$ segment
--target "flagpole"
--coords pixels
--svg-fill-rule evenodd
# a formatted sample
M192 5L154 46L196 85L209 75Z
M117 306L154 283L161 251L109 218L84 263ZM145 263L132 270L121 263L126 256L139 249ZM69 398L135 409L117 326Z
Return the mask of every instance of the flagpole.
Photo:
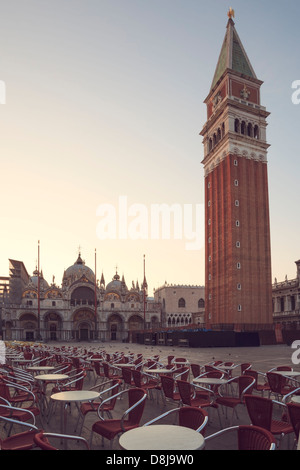
M146 328L146 317L145 312L146 304L145 287L145 254L144 256L144 263L143 261L144 267L144 280L143 284L144 298L144 331Z
M38 340L42 339L41 338L40 333L40 241L38 241Z
M97 324L97 285L96 268L96 248L95 250L95 294L94 292L95 298L94 302L95 304L95 339L98 339Z

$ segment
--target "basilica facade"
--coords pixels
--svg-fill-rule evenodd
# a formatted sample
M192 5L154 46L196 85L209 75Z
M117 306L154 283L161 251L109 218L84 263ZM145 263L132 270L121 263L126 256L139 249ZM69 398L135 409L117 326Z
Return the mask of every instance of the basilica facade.
M131 286L127 287L124 276L120 277L117 271L111 281L106 284L103 274L100 281L95 279L95 275L92 269L87 266L79 254L77 260L63 274L61 286L56 285L54 281L50 284L43 278L42 272L34 271L32 276L29 276L23 262L10 260L10 275L8 279L7 287L4 291L1 310L1 337L6 340L49 341L72 341L76 340L93 341L130 341L131 331L147 328L155 328L163 325L163 321L160 303L148 297L148 287L145 277L141 284L132 282Z

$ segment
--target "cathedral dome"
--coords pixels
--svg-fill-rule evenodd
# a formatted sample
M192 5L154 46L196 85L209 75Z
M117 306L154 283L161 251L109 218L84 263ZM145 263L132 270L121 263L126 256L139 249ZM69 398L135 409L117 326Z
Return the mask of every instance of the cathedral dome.
M94 273L89 267L85 265L85 262L84 262L79 254L77 261L71 266L65 270L63 278L63 281L69 280L72 283L80 279L84 276L90 281L94 283L95 281L95 277Z
M29 279L29 284L34 286L37 290L38 286L38 270L36 269L33 273L33 274ZM43 277L43 273L41 272L39 277L40 279L40 287L41 289L45 289L49 288L49 284L47 282Z
M120 291L122 286L122 282L120 280L120 276L116 273L111 282L107 284L106 289L106 291L113 291L117 290Z

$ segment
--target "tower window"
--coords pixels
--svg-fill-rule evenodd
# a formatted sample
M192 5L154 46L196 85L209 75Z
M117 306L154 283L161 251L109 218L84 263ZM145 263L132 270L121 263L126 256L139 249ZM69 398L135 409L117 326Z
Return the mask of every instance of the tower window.
M185 305L185 300L184 298L180 298L178 302L178 307L183 308L184 308L186 304Z
M239 200L235 200L235 206L238 207L239 205Z
M259 127L256 125L255 124L254 131L254 137L255 139L259 139Z
M234 185L237 186L239 185L239 183L237 179L235 180L234 181Z
M238 240L236 243L236 247L239 248L240 248L240 243Z
M239 220L236 220L236 227L239 227L240 225L240 224Z
M247 135L250 137L254 136L253 135L253 130L252 125L250 122L247 127Z
M241 269L241 264L239 261L237 264L237 269Z
M237 285L237 289L240 290L241 290L241 285L239 282Z
M238 119L235 119L234 128L236 133L239 133L240 131L240 123Z
M242 121L241 126L241 134L244 135L246 134L246 125L245 121Z
M241 310L242 312L242 307L239 303L238 308L239 313Z
M238 166L238 162L235 158L234 162L234 166Z

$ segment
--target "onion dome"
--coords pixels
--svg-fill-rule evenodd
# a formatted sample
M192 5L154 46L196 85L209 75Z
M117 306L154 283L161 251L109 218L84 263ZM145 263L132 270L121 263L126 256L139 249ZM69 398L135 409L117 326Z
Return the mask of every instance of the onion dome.
M85 263L82 259L80 253L79 254L77 261L71 266L65 270L63 278L63 282L68 281L72 283L77 281L84 277L88 279L90 281L94 283L95 281L95 276L93 271L89 267L85 265Z

